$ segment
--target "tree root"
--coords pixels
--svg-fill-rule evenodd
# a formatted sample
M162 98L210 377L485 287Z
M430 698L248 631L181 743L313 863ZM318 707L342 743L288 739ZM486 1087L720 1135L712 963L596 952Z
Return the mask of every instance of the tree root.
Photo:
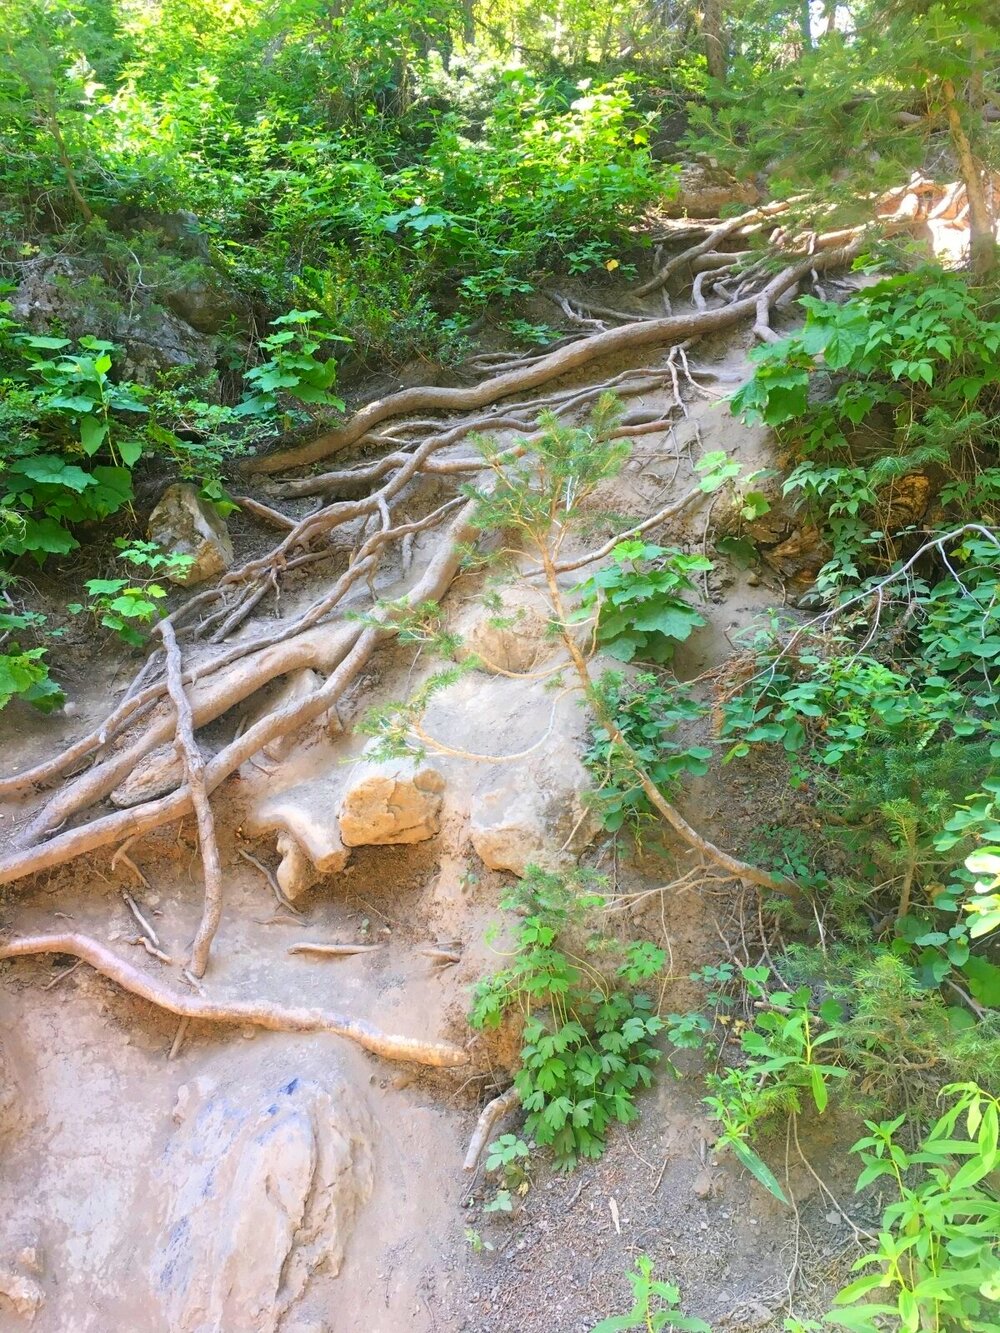
M628 324L583 338L518 369L501 374L466 388L427 387L406 389L363 406L346 425L302 445L247 462L243 470L250 473L273 473L311 464L345 450L386 419L418 411L466 411L481 408L512 395L537 386L599 358L629 350L676 341L729 328L757 312L759 296L751 295L721 308ZM864 228L841 248L832 248L793 263L769 281L761 293L770 306L814 268L818 271L845 265L860 252L874 228Z
M75 956L128 991L183 1019L230 1024L249 1024L276 1031L295 1032L328 1032L345 1038L386 1059L416 1063L436 1067L456 1067L469 1063L468 1053L455 1045L383 1033L363 1020L352 1019L318 1009L292 1008L264 1002L222 1002L182 994L117 957L109 948L79 932L26 936L0 945L0 961L44 953Z
M205 785L204 762L195 738L192 711L182 683L181 657L173 627L168 621L162 621L158 628L164 643L168 690L176 712L176 741L183 758L186 779L196 817L204 883L204 900L202 917L191 949L188 969L197 978L203 977L207 968L212 943L222 917L223 903L222 873L213 815Z
M330 709L364 668L382 637L395 632L391 613L387 610L375 612L378 627L338 626L339 663L320 690L265 716L211 759L204 769L205 785L209 794L267 743L293 731ZM192 808L190 787L186 784L165 797L95 820L80 828L60 833L41 845L19 850L0 859L0 885L58 865L109 844L151 831L186 815ZM411 606L441 598L458 572L463 547L479 533L471 524L476 507L475 501L466 503L452 523L440 550L402 603ZM322 639L309 639L305 633L285 648L282 671L273 672L269 679L301 666L316 666ZM266 682L250 680L247 694ZM197 705L191 704L196 724L199 720Z
M463 1171L471 1171L475 1169L496 1123L505 1115L521 1102L516 1087L512 1086L507 1091L491 1100L482 1110L471 1138L463 1164Z

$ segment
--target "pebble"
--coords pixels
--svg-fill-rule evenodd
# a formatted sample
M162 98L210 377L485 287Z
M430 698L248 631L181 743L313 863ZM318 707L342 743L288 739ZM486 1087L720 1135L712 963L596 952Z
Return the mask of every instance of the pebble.
M756 587L760 586L761 582L760 576L753 572L752 572L747 575L746 582L751 587Z

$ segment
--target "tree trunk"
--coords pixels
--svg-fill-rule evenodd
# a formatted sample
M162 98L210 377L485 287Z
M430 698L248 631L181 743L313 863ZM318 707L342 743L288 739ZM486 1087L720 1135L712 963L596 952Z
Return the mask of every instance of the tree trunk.
M970 261L973 274L981 277L992 271L997 262L995 224L985 190L982 171L974 153L963 123L954 85L951 80L943 80L941 86L945 102L944 107L952 140L959 162L960 171L967 191L970 221Z
M709 77L723 84L726 78L726 61L722 35L722 0L705 0L702 18L702 30Z

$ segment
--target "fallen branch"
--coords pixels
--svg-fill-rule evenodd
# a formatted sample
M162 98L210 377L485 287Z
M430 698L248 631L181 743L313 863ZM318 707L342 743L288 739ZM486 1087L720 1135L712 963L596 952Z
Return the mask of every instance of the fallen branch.
M195 738L191 706L184 689L180 653L173 628L169 621L163 620L158 627L165 647L167 687L176 712L176 739L183 759L186 778L196 818L204 884L204 900L202 916L191 950L188 968L199 979L205 974L213 940L221 920L223 903L222 873L213 815L205 784L204 762Z
M305 953L334 957L344 957L376 951L385 946L378 944L342 944L334 943L302 942L288 947L286 952L291 955Z
M352 1019L318 1009L284 1007L266 1002L220 1002L180 993L124 961L98 941L78 933L25 936L0 946L0 961L44 953L69 955L79 958L129 992L181 1018L235 1025L255 1025L272 1031L299 1032L328 1032L345 1038L386 1059L411 1062L436 1067L455 1067L469 1063L468 1053L452 1044L384 1033L362 1020Z
M471 1138L463 1164L463 1171L471 1171L475 1169L496 1123L521 1102L516 1087L512 1086L507 1091L491 1100L482 1110Z

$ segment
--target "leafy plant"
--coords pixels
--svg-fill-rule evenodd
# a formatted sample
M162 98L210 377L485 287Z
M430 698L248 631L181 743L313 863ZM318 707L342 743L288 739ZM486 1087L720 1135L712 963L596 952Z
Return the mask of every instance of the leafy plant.
M646 1255L639 1255L635 1261L635 1270L627 1275L633 1291L634 1302L631 1310L623 1316L613 1316L600 1321L590 1333L623 1333L627 1330L646 1329L650 1333L672 1328L685 1333L711 1333L711 1326L702 1319L685 1315L680 1311L681 1294L678 1285L654 1278L654 1262Z
M659 663L670 661L677 643L686 640L695 629L706 624L704 617L690 606L683 596L697 591L689 575L710 570L713 563L706 558L636 540L620 542L611 553L612 564L600 569L576 590L582 595L578 618L587 618L596 613L596 638L608 654L627 663L636 658Z
M879 1180L889 1184L897 1197L884 1211L877 1248L855 1262L854 1269L878 1268L840 1290L826 1321L862 1333L874 1333L890 1318L909 1333L922 1329L970 1329L984 1333L996 1326L993 1316L1000 1297L1000 1202L990 1180L1000 1163L998 1135L1000 1100L972 1081L944 1086L940 1096L952 1103L924 1136L917 1151L907 1150L898 1137L906 1122L906 1115L879 1122L865 1121L870 1133L851 1149L866 1163L856 1185L859 1190Z
M711 747L684 745L673 738L679 725L700 719L705 710L680 683L661 684L655 675L643 673L628 680L620 674L607 672L596 682L595 689L602 701L603 707L653 783L666 797L674 792L684 777L704 775L713 752ZM642 821L655 814L638 778L634 760L625 756L607 728L595 723L584 761L598 782L597 803L605 828L614 831L626 826L637 833Z
M635 1100L638 1089L651 1085L651 1069L661 1056L651 1041L663 1026L646 994L618 988L591 962L575 951L567 933L589 908L602 900L590 891L593 882L579 872L563 878L530 866L515 898L504 905L524 904L529 913L517 927L511 965L477 985L470 1020L474 1027L496 1027L511 1008L522 1014L521 1067L514 1079L526 1115L525 1134L541 1146L551 1147L557 1168L571 1169L580 1157L600 1157L612 1122L628 1123L638 1116ZM663 951L629 956L616 975L648 978L663 965Z
M271 321L277 331L261 340L261 347L271 355L268 360L246 371L245 378L252 390L234 411L237 416L271 417L277 414L283 397L307 404L333 407L341 411L345 403L331 393L337 370L334 358L320 359L315 355L324 343L350 341L329 329L321 313L315 310L293 310Z

